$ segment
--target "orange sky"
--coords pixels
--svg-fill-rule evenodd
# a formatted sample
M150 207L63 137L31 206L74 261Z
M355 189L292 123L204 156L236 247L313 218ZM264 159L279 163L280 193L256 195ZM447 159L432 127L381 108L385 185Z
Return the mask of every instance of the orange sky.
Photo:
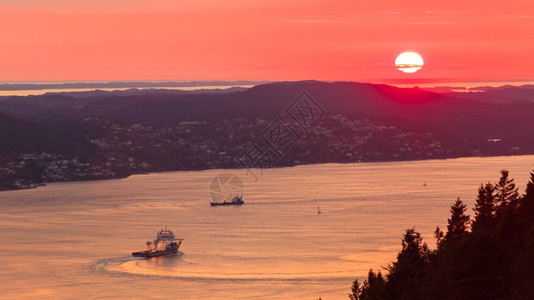
M172 0L1 0L0 5L0 81L131 80L290 80L310 79L327 80L374 81L393 78L406 79L495 80L534 79L534 3L530 0L510 0L495 4L490 1L400 1L396 0L366 1L245 0L233 1L209 0L182 1ZM425 66L415 74L404 74L394 68L394 61L397 55L406 50L418 51L425 59Z

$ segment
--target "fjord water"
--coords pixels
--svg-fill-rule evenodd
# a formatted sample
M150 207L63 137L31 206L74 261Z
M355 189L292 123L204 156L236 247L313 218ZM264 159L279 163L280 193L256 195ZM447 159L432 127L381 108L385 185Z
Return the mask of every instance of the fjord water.
M277 169L255 170L257 178L243 170L219 170L161 173L135 176L119 180L51 184L37 189L0 193L0 296L11 299L258 299L346 299L353 279L365 277L370 267L376 270L393 260L399 250L403 231L414 225L430 246L434 246L433 231L437 225L445 229L451 203L459 197L469 205L468 213L472 214L473 203L480 183L499 181L500 169L508 169L522 193L534 165L534 156L515 156L401 162L311 165ZM209 188L211 179L222 173L232 173L240 176L245 188L243 206L210 207ZM144 249L146 241L154 238L157 230L167 224L178 237L184 238L180 255L147 259L131 258L131 252Z

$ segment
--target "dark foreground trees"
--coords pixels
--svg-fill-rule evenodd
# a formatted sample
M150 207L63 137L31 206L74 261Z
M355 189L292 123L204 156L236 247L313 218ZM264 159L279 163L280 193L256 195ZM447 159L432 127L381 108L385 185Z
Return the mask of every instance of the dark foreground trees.
M397 260L386 268L387 274L384 278L380 272L369 271L368 278L361 283L356 280L351 288L350 299L355 300L388 299L534 299L534 173L532 173L524 195L520 195L512 179L508 177L508 171L501 171L501 178L497 184L488 183L480 186L475 204L473 221L466 213L466 206L459 198L451 207L451 216L448 221L446 234L438 227L435 232L437 248L430 251L418 232L413 228L406 230L402 242L402 249L397 256Z

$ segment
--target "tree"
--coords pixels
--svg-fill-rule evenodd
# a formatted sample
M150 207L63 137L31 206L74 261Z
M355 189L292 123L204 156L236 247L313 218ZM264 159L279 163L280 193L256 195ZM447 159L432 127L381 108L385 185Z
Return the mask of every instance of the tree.
M435 232L434 230L434 235L436 239L436 246L439 248L441 244L444 239L444 234L442 230L437 225Z
M524 196L522 197L520 213L521 213L523 220L530 224L534 225L534 172L530 172L531 177L530 180L527 185Z
M359 300L378 300L385 299L386 289L386 283L380 271L375 274L371 268L369 271L367 280L364 281L362 286Z
M487 226L495 216L496 209L496 205L495 192L496 189L494 185L488 182L486 185L481 185L478 190L478 193L474 209L475 214L475 218L473 222L473 231L474 231Z
M514 279L514 283L510 289L510 298L517 299L534 299L534 261L531 254L534 253L534 173L530 172L530 181L528 181L525 193L522 197L518 208L520 219L519 225L516 230L512 246L513 248L513 262L512 267L508 267L509 277Z
M445 241L449 243L452 242L461 240L468 232L468 228L470 221L470 216L465 214L466 209L466 205L458 198L454 204L452 205L450 210L452 218L448 219L447 232L445 236Z
M530 175L530 180L527 184L527 185L524 197L526 198L533 199L534 201L534 172L531 172Z
M398 258L405 257L410 257L412 256L417 257L421 257L425 255L428 249L427 248L426 243L424 243L422 238L419 232L415 231L415 227L411 227L413 228L407 229L402 241L402 250L399 254Z
M386 299L427 299L425 291L430 271L430 263L429 258L430 252L426 244L423 240L419 232L415 231L415 228L406 229L402 243L402 249L397 256L397 261L388 266L389 275L387 276L388 284Z
M510 205L514 206L517 205L519 197L518 189L516 187L513 179L508 179L509 173L507 170L501 170L501 177L499 181L495 186L496 192L495 196L498 203L503 207Z
M351 293L349 293L349 299L354 300L360 300L361 288L357 278L351 287Z

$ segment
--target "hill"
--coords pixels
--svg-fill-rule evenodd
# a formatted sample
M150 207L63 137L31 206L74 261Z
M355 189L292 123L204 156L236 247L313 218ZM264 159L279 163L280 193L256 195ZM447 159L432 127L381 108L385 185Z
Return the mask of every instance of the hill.
M299 81L263 84L247 89L188 91L164 90L133 90L109 92L102 91L21 97L0 97L0 153L3 164L11 166L0 171L8 175L36 161L45 167L43 175L50 181L114 178L136 173L160 171L248 167L262 163L262 167L288 166L311 163L404 160L469 156L534 154L534 130L530 120L534 113L534 103L491 103L427 91L416 88L405 89L384 85L348 82ZM275 122L282 120L292 122L289 113L306 115L308 109L300 97L304 91L313 99L308 101L324 116L313 118L313 125L306 128ZM272 155L271 159L243 164L247 147L258 143L266 147L261 155ZM289 146L276 149L275 140L268 140L265 133L271 130L271 137L284 133Z
M282 112L302 91L306 91L331 115L341 114L353 118L369 117L384 120L394 120L395 123L447 135L459 135L469 138L513 138L534 137L534 129L530 124L530 118L534 113L534 103L519 103L505 104L480 101L481 95L476 96L441 94L430 92L415 88L397 88L392 86L347 82L333 82L304 81L300 82L280 82L260 85L246 90L230 91L224 93L211 91L195 92L163 90L133 91L118 94L114 93L90 94L86 97L60 94L50 94L39 96L0 98L0 111L31 120L52 117L104 117L134 121L161 123L169 123L181 121L216 120L258 116L271 118ZM507 89L505 91L511 95L516 95Z

